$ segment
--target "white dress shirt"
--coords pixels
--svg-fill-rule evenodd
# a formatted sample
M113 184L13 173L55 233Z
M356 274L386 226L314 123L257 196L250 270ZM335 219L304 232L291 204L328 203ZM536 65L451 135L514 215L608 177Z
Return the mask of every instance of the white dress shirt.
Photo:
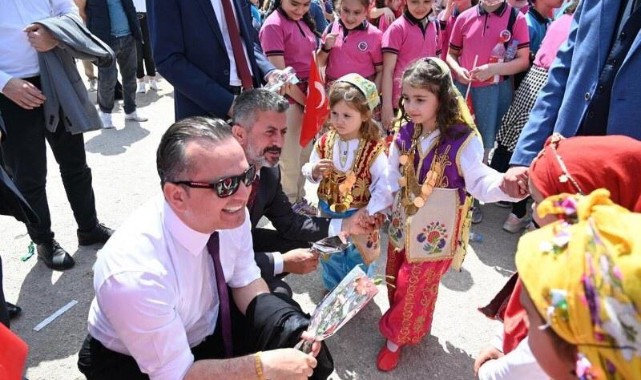
M79 14L73 0L0 0L0 92L2 92L6 84L12 77L25 78L36 76L40 72L36 50L31 45L28 40L27 33L23 30L34 22L54 16L72 13Z
M221 0L211 0L212 5L223 37L230 64L230 86L240 86L241 82L234 57L232 45L230 40L228 27L227 25ZM245 49L245 58L251 74L252 68L249 58L245 42L241 37L241 41L244 51ZM240 28L240 23L236 14L236 9L234 5L237 0L229 0L232 4L232 9L234 13L238 27Z
M371 197L366 207L369 215L373 215L391 206L393 200L389 180L389 164L387 156L381 152L375 159L370 168L370 172L372 181L369 187ZM360 140L359 138L352 139L344 141L337 136L334 142L332 161L336 169L342 172L346 172L351 169L357 152ZM303 165L302 172L306 179L313 183L317 183L321 180L315 181L312 175L313 167L321 158L318 153L317 149L313 149L308 163ZM344 144L348 143L347 150L348 153L344 165L340 163L341 148L345 149Z
M532 380L547 380L550 378L541 367L536 360L530 349L528 337L526 337L509 353L497 359L487 361L479 368L478 375L479 380L519 380L523 379ZM500 346L496 348L502 351L502 340ZM503 335L503 327L501 324L501 338Z
M148 202L135 212L114 234L99 253L94 268L94 286L96 295L91 305L88 320L88 332L108 349L134 357L143 373L147 373L151 379L182 379L194 361L190 348L197 345L214 332L219 306L213 261L206 248L209 236L193 230L183 223L160 195ZM261 276L254 260L248 212L243 225L235 229L219 231L220 241L220 258L227 284L233 288L244 287Z
M483 202L490 203L501 201L517 202L523 198L512 198L500 189L504 174L500 173L486 165L482 163L484 151L480 137L476 136L468 143L461 148L460 157L460 170L463 176L465 184L465 190L475 198ZM399 150L394 142L391 146L389 160L390 165L389 176L389 182L394 193L399 190L398 180L400 177ZM420 148L424 153L435 143L437 138L440 134L439 130L436 130L421 141Z
M141 13L145 13L147 12L146 5L146 1L144 0L133 0L134 8L135 6L136 11Z

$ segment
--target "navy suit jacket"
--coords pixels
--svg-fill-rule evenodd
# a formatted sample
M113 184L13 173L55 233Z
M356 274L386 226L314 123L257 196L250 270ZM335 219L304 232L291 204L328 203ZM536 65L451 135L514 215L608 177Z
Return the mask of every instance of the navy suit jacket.
M191 116L213 116L224 119L228 118L227 113L234 99L233 94L228 90L229 84L230 62L219 25L210 0L147 0L147 12L153 55L158 70L174 87L175 116L177 120ZM254 78L254 86L259 87L265 75L275 69L262 52L256 33L251 24L250 3L246 0L231 0L234 5L241 36L247 48L248 57Z

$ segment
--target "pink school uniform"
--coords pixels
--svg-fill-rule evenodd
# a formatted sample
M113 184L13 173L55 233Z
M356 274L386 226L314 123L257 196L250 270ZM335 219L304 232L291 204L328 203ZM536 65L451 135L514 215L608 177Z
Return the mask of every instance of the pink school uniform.
M401 81L403 73L410 63L420 58L431 57L439 57L441 49L441 29L438 21L430 21L424 26L410 14L406 11L403 15L393 22L383 35L382 44L382 52L396 54L397 60L394 70L393 77L393 87L392 104L396 107L400 98L402 85Z
M329 53L327 62L326 77L328 83L337 79L347 74L356 73L368 79L375 76L377 66L382 66L383 59L381 50L382 32L372 25L366 20L359 26L351 30L346 30L342 22L340 21L329 24L323 35L323 39L330 33L338 33L335 43Z
M512 9L505 1L497 10L488 13L479 5L473 7L460 14L456 19L450 38L449 48L460 52L459 65L468 70L472 70L476 56L478 55L477 67L490 62L490 53L499 40L500 32L506 30ZM518 40L518 49L529 47L529 33L527 23L524 15L519 12L512 28L512 39ZM491 85L493 83L473 81L472 87L482 87Z
M309 78L311 58L313 53L317 47L317 38L304 21L301 20L297 21L291 20L282 10L278 9L269 15L266 19L259 33L259 37L263 51L268 56L283 56L285 61L285 65L292 67L301 81L305 81Z

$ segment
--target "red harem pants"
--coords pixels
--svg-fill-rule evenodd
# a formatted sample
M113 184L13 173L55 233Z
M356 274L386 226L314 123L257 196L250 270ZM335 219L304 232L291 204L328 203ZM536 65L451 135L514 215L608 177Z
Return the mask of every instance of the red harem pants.
M398 251L390 244L388 250L386 273L388 284L388 294L390 305L389 310L384 314L379 323L379 328L383 336L397 345L416 344L420 342L422 338L430 332L435 305L437 299L440 280L451 264L451 259L446 260L411 264L407 262L404 249Z

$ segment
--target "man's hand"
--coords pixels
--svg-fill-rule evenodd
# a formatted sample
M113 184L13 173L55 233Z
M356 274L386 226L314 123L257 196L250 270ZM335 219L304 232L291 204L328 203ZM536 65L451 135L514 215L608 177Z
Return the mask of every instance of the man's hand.
M40 25L35 24L31 24L24 29L27 34L29 42L36 51L41 52L46 52L54 48L58 45L58 41L51 35L47 29Z
M478 377L478 372L481 366L486 362L490 360L495 360L505 355L496 348L492 346L489 346L482 350L479 355L476 359L474 365L474 372L476 377Z
M501 190L507 194L511 197L516 198L520 198L529 193L528 182L528 167L520 166L513 166L505 173L502 184L500 186Z
M299 274L306 274L315 271L318 265L319 259L319 255L307 249L302 248L288 251L282 255L284 267L283 268L284 272Z
M313 369L317 366L317 362L313 354L307 354L292 348L281 349L266 351L262 352L261 357L265 378L271 379L296 380L305 380L313 375Z
M312 172L312 177L317 181L323 176L324 176L330 172L334 166L332 160L328 159L321 159L315 164L314 165Z
M30 82L17 78L10 79L2 90L3 94L24 109L30 110L41 106L45 102L46 98L40 90Z

